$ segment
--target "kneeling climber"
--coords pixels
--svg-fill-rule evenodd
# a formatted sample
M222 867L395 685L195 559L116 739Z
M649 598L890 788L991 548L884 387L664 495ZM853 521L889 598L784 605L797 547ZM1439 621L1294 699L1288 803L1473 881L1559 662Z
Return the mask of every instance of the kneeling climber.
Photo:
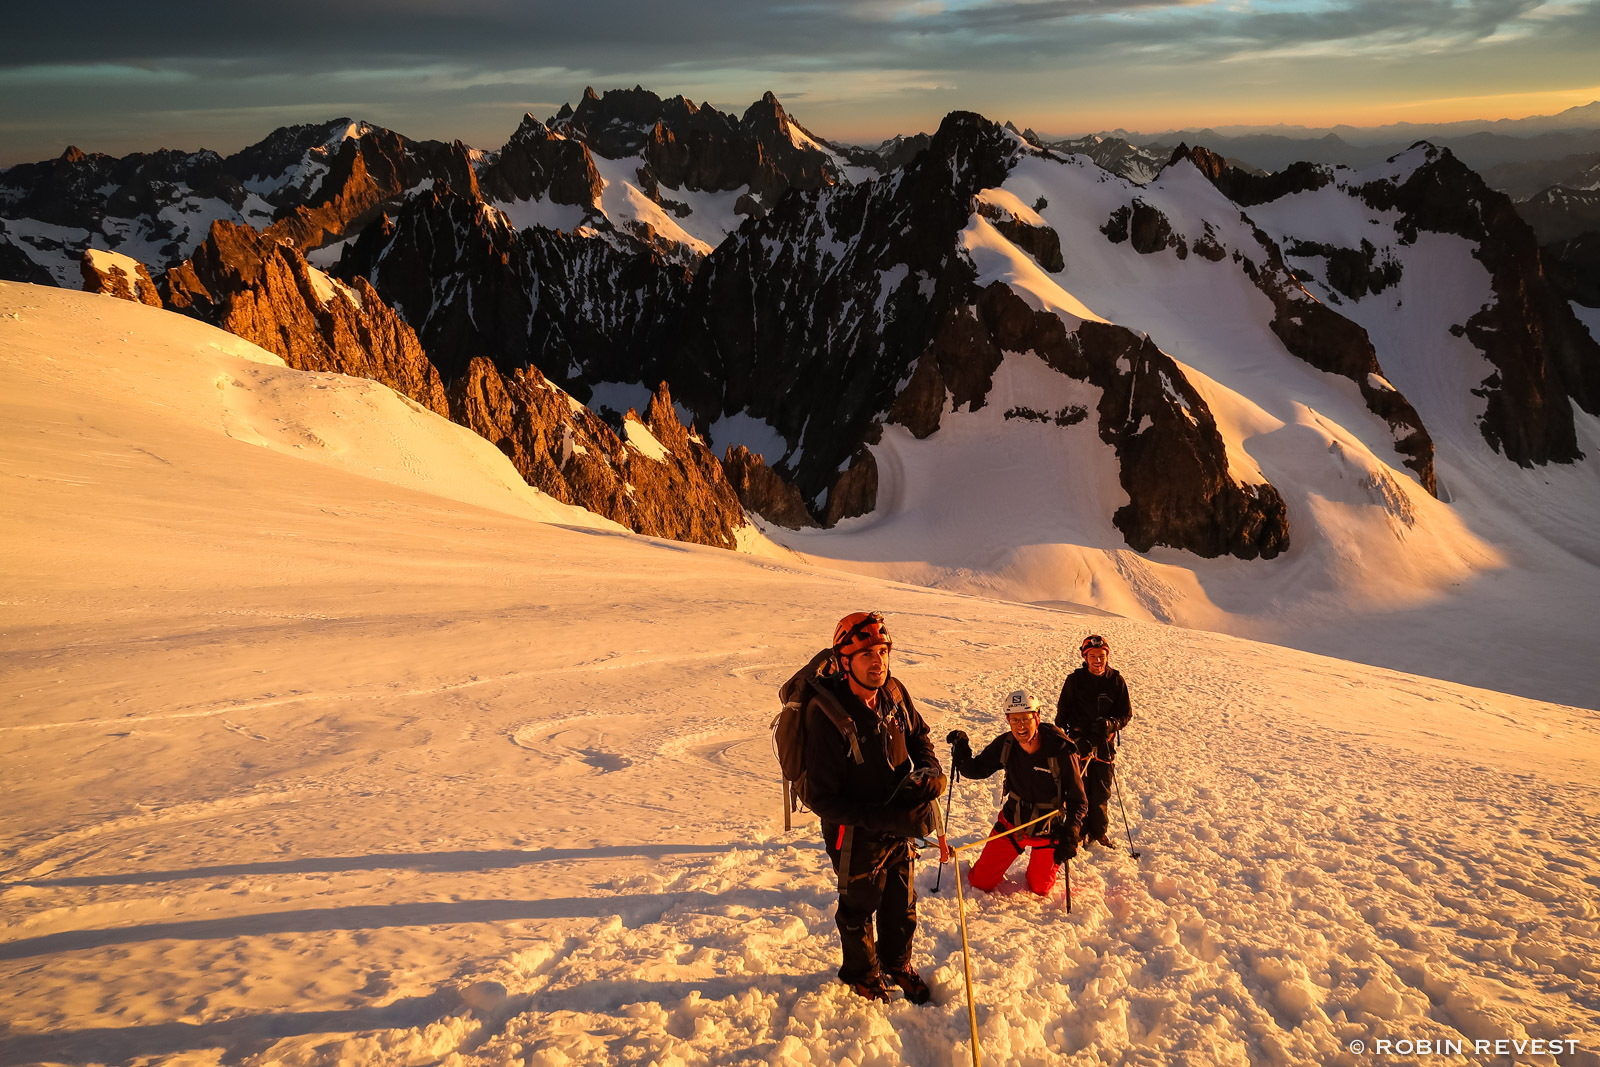
M999 834L1048 814L1054 816L1021 832L987 842L967 881L976 889L993 892L1017 857L1027 848L1032 849L1026 875L1029 888L1043 897L1055 886L1057 866L1074 856L1088 803L1073 744L1059 728L1040 721L1040 702L1021 689L1006 696L1003 707L1009 731L998 736L975 757L963 730L949 733L954 770L964 777L984 780L1003 768L1005 800L993 832Z

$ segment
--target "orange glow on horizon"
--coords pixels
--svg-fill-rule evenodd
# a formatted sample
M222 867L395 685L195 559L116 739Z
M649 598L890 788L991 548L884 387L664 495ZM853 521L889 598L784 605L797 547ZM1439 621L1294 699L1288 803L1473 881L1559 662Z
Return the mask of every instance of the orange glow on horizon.
M1439 124L1461 121L1511 119L1550 115L1600 100L1600 85L1586 88L1419 99L1406 101L1387 100L1366 102L1349 99L1330 104L1321 98L1296 101L1277 99L1270 103L1248 104L1221 103L1214 106L1187 104L1182 111L1158 105L1092 113L1077 109L1027 123L1042 132L1124 129L1146 132L1180 129L1231 126L1300 126L1319 129L1340 125L1368 127L1398 123Z
M1328 128L1339 125L1373 127L1405 122L1423 125L1477 120L1488 121L1553 115L1566 109L1600 101L1600 85L1570 89L1397 100L1393 98L1366 100L1346 98L1332 103L1320 96L1291 101L1278 96L1269 102L1185 102L1179 109L1164 103L1132 101L1046 111L1009 111L1003 106L974 108L996 122L1012 121L1020 128L1031 127L1047 137L1120 129L1152 134L1173 130L1239 126ZM816 134L846 143L876 143L894 134L933 133L945 114L906 109L865 119L853 111L846 121L833 122L828 105L813 105L811 127Z

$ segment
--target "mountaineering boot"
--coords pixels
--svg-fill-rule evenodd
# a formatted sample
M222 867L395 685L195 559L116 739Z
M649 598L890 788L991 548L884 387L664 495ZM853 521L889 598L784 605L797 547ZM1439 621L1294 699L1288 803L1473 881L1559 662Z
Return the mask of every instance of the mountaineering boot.
M915 970L908 967L903 969L891 970L888 975L900 988L911 1003L919 1005L927 1003L931 998L931 993L928 987Z
M847 983L852 991L858 995L868 999L887 1002L890 998L889 987L880 973L874 972L861 979Z

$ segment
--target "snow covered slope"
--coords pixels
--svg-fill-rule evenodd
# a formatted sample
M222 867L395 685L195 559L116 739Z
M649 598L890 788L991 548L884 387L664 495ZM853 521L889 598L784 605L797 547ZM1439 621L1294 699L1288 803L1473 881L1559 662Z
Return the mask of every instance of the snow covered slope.
M7 998L0 1064L788 1064L956 1065L968 1060L955 901L923 864L917 960L936 992L932 1006L867 1006L834 982L833 880L810 820L783 834L767 732L777 686L851 608L884 609L896 638L894 663L935 730L997 731L996 698L1019 683L1051 693L1090 627L1106 634L1135 695L1122 783L1142 859L1098 851L1073 865L1074 906L1034 899L1014 880L967 911L986 1062L1036 1064L1364 1064L1353 1040L1576 1041L1561 1064L1600 1064L1600 778L1595 714L1177 627L1012 604L618 533L526 490L492 448L370 383L288 370L231 336L123 300L0 285L0 546L0 986ZM961 782L951 824L959 840L982 832L998 800L993 782Z

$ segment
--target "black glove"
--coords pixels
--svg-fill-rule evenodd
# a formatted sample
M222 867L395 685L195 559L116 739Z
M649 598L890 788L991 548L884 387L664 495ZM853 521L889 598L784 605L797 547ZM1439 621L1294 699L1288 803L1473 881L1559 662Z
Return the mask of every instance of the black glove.
M1095 720L1090 729L1089 736L1096 743L1107 743L1116 732L1115 726L1109 718L1101 717Z
M937 767L921 767L912 771L896 791L894 801L897 807L911 807L937 799L942 795L947 784L947 779Z
M952 730L945 739L952 749L952 754L961 758L970 759L972 755L968 736L963 730Z
M1077 834L1076 828L1060 822L1051 837L1053 857L1056 864L1063 864L1076 856L1078 851Z

